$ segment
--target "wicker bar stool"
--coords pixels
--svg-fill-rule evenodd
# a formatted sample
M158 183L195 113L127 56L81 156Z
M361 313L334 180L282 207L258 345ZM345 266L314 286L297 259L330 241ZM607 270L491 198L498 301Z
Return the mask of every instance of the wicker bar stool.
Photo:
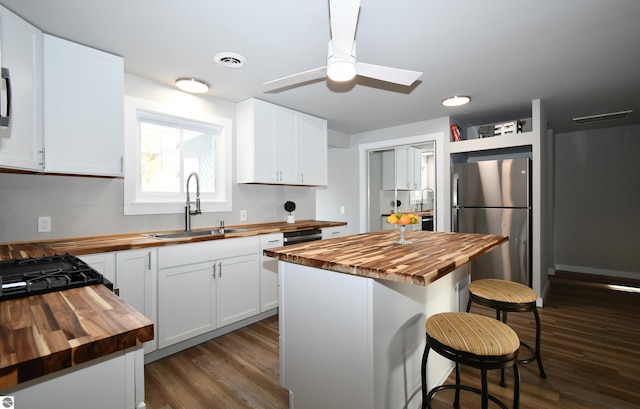
M469 299L466 311L469 312L473 302L496 310L496 318L504 323L507 323L507 312L533 312L536 324L536 331L535 348L521 341L521 345L531 352L531 356L517 361L521 364L525 364L537 361L540 377L546 378L546 374L544 370L540 354L541 330L540 320L536 304L537 295L535 291L526 285L510 281L499 279L480 279L471 282L469 286ZM504 377L504 373L501 379L501 385L505 387Z
M453 408L460 408L460 390L481 394L482 409L487 409L489 400L496 403L503 409L507 409L506 405L496 397L488 393L487 370L513 368L515 381L514 386L513 409L519 409L520 380L517 357L520 344L517 334L507 325L495 319L482 315L463 312L449 312L432 315L426 322L426 344L422 361L422 409L431 409L431 400L437 392L447 389L455 389ZM440 355L454 361L455 369L456 383L437 386L427 391L426 369L428 356L431 349ZM460 383L460 364L480 369L481 373L481 389L466 385Z

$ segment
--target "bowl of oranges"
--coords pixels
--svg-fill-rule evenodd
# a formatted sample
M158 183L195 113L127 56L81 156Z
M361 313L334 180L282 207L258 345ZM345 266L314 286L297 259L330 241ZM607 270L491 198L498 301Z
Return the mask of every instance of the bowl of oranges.
M402 226L405 226L409 224L416 224L419 222L419 218L412 213L406 214L401 212L397 212L387 217L386 222L389 224L398 224Z
M400 226L400 240L395 243L403 244L407 244L411 242L405 239L405 229L406 225L413 224L418 224L420 220L419 217L411 213L406 214L401 212L397 212L390 215L386 219L387 224L396 224Z

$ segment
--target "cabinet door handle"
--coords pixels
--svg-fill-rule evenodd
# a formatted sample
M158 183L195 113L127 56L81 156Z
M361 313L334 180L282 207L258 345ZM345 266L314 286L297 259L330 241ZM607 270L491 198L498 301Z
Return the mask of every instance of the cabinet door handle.
M222 265L220 261L218 264L219 268L218 269L218 275L219 273L218 277L221 278L222 276Z
M151 253L149 250L148 255L148 264L147 266L148 270L151 270Z
M0 115L0 126L5 127L10 127L11 106L12 100L12 94L11 81L10 76L9 69L5 68L1 68L1 74L2 80L4 80L6 84L7 105L6 106L6 116Z
M280 241L277 239L273 240L269 240L268 243L277 243Z
M213 277L215 280L216 276L216 265L214 261L212 268L213 268Z

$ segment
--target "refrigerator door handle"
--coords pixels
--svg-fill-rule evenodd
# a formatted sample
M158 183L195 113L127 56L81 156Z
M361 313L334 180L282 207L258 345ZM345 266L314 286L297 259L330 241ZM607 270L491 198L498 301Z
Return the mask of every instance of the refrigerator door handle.
M458 232L458 191L459 177L458 173L454 173L452 181L452 221L451 219L452 227L452 232Z
M452 190L452 206L457 207L458 205L458 193L459 177L458 173L454 173L452 183L453 183Z
M453 207L455 208L452 208L452 231L454 232L458 232L458 214L459 210L457 207Z

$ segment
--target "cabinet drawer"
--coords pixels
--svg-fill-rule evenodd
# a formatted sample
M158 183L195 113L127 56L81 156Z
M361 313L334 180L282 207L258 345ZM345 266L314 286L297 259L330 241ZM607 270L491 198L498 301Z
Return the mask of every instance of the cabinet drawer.
M248 254L257 254L259 250L259 240L258 236L237 238L221 239L194 243L180 244L160 247L158 250L158 268L160 269L203 262L230 257Z

